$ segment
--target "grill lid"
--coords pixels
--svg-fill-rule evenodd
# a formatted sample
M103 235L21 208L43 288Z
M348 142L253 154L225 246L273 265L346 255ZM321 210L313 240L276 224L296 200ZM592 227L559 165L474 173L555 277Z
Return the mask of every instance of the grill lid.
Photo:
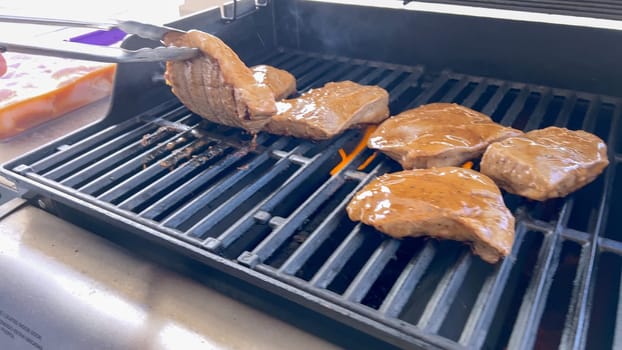
M422 2L459 5L521 11L575 16L622 20L622 4L616 1L602 0L577 1L555 0L533 1L534 0L403 0L404 5L416 2Z
M581 29L614 42L614 34L568 27L547 37L544 24L485 21L475 32L478 39L487 39L494 22L498 40L488 40L476 50L467 50L475 17L448 16L411 11L389 11L358 7L339 12L327 1L286 1L225 24L216 10L179 22L183 29L208 27L226 38L249 64L268 63L293 72L302 91L330 81L347 79L385 87L390 93L392 114L429 102L457 102L491 115L495 121L527 130L554 125L594 132L608 143L610 166L595 182L566 198L539 203L506 194L505 201L517 217L516 242L511 256L496 265L485 264L459 242L439 242L422 238L397 241L348 219L344 209L350 197L374 175L399 169L398 165L381 155L363 167L372 151L362 151L342 170L331 176L330 171L340 162L339 147L349 152L359 143L361 131L350 131L335 139L319 143L262 134L256 151L247 148L249 137L226 127L209 125L200 133L192 133L202 119L183 108L161 81L161 68L156 65L119 65L112 109L104 120L2 166L2 174L17 182L26 197L41 198L48 209L69 220L121 231L120 244L131 234L142 237L291 300L385 341L405 348L433 346L452 349L554 346L600 348L621 347L613 329L622 323L616 315L622 308L619 297L622 268L622 221L615 215L622 209L622 197L614 195L622 188L620 117L622 102L618 97L560 89L542 85L590 87L588 80L576 85L541 78L552 70L569 77L569 72L599 81L605 87L591 92L618 91L613 72L597 52L577 69L558 60L547 60L557 51L535 52L542 61L524 59L535 57L533 47L549 49L546 37L572 43ZM485 69L490 77L531 63L539 68L525 83L513 82L511 77L529 77L520 68L504 80L438 69L447 65L467 72L459 64L465 60ZM335 51L349 55L412 64L422 58L427 67L390 64L335 56ZM362 15L382 16L387 32L370 30ZM536 33L543 46L516 45ZM494 53L512 45L510 64ZM402 34L404 24L422 35ZM327 42L317 42L323 30L331 34ZM341 42L332 40L338 29L345 32ZM172 122L187 125L179 131L170 128ZM136 45L136 38L129 38L123 45ZM309 51L324 51L330 54L313 54Z

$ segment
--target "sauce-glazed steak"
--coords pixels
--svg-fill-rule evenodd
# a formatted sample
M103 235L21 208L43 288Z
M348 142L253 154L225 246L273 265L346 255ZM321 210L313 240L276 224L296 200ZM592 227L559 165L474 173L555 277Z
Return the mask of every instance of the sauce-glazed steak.
M276 113L276 107L274 94L268 85L256 81L251 70L240 59L234 51L218 38L210 34L195 30L191 30L184 34L176 33L171 33L165 37L164 41L168 46L193 47L199 48L203 54L195 58L183 61L169 61L166 65L165 77L173 92L187 108L208 120L217 123L245 129L252 133L258 132L270 119L272 115Z
M487 262L494 263L509 254L514 240L515 219L505 205L499 189L491 179L473 170L455 167L440 167L442 168L408 170L383 175L372 181L360 190L348 204L347 211L350 219L370 225L380 231L397 238L409 236L431 236L437 238L469 242L474 252Z
M608 164L606 144L598 137L582 130L574 131L557 127L551 127L543 129L531 131L520 137L513 137L492 145L486 150L480 165L480 171L490 177L502 188L511 193L517 194L535 200L542 201L550 198L563 197L591 182L605 169Z
M400 163L404 169L426 168L448 166L458 166L471 159L478 157L483 153L490 143L521 134L519 130L508 128L494 122L488 116L457 104L441 103L433 103L403 112L384 121L371 136L367 147L379 150Z

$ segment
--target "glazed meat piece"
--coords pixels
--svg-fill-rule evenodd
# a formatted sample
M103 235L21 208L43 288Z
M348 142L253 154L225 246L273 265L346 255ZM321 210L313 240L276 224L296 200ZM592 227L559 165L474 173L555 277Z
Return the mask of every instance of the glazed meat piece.
M483 153L490 143L521 134L519 130L505 127L494 122L488 116L457 104L441 103L433 103L409 110L390 118L383 122L371 136L368 142L368 148L378 149L400 163L404 169L424 168L448 166L458 166L468 160L478 157Z
M278 112L263 129L271 133L313 139L327 139L337 135L349 128L365 124L376 124L387 118L389 114L388 103L388 95L387 91L377 86L367 86L348 81L326 83L322 88L313 89L297 98L284 100L277 103Z
M455 167L440 167L442 168L408 170L384 175L370 182L357 193L347 206L348 216L355 221L360 221L396 238L411 236L415 237L426 235L441 239L449 239L470 243L474 252L487 262L494 263L509 254L514 240L514 217L505 205L499 189L491 179L473 170Z
M267 85L272 91L276 100L281 100L291 95L296 92L296 79L292 74L284 70L267 65L259 65L251 67L251 69L255 80L259 83Z
M511 193L517 194L535 200L542 201L550 198L563 197L591 182L605 169L608 164L606 144L598 137L585 131L574 131L557 127L551 127L543 129L531 131L520 137L513 137L492 145L486 150L480 165L480 171L490 177L502 188Z
M274 95L270 88L265 84L256 81L251 70L242 62L235 52L218 38L210 34L195 30L191 30L184 34L171 33L165 37L164 42L168 45L199 48L203 54L198 57L184 61L169 61L166 65L165 77L173 92L187 108L208 120L217 123L245 129L252 133L258 132L269 120L272 115L276 113L276 107Z

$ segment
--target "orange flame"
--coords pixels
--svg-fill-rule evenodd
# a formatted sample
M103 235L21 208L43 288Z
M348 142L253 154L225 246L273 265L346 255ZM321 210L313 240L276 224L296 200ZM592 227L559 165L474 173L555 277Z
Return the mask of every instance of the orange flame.
M472 161L469 161L465 162L462 166L462 168L468 169L472 169L472 168L474 164Z
M330 172L330 176L334 175L341 170L346 166L360 153L366 148L367 142L372 132L376 129L376 125L371 125L366 128L363 136L357 145L354 149L350 154L346 154L345 150L339 148L339 153L342 159L340 163L338 163Z
M365 169L376 157L377 156L377 152L373 152L373 153L356 169L360 171Z

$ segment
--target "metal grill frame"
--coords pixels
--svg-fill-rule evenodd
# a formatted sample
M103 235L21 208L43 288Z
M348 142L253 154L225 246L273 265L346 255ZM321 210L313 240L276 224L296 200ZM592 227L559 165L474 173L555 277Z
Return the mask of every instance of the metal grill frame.
M605 189L595 226L586 233L567 228L574 200L572 196L565 200L556 222L543 222L519 215L515 245L511 256L498 265L483 287L458 342L453 342L436 335L444 320L474 258L465 248L456 264L446 272L418 323L413 326L397 318L438 249L436 242L431 241L412 259L377 312L361 304L361 300L399 246L396 240L384 240L342 296L326 289L337 269L342 268L347 256L355 251L364 234L359 223L310 283L293 276L302 259L313 254L304 247L319 247L317 240L328 238L332 221L345 207L350 197L358 188L389 168L384 160L368 172L357 171L354 167L365 159L361 156L345 169L328 180L288 218L274 217L269 212L289 191L278 192L269 197L222 235L197 241L186 233L171 229L105 201L71 189L52 179L66 174L63 169L77 167L108 148L96 148L82 155L84 148L105 138L106 132L115 131L109 142L124 150L127 146L116 143L130 133L139 136L158 125L152 111L144 115L85 139L80 133L68 139L83 140L72 147L66 146L66 139L4 167L22 187L36 190L40 195L83 210L123 228L167 243L217 268L231 269L247 278L273 283L295 295L295 299L322 300L330 302L330 312L347 310L350 315L354 312L368 324L373 320L375 329L391 329L385 335L400 333L396 340L389 338L397 345L426 343L446 348L481 347L515 259L526 230L539 231L545 237L536 264L541 267L528 288L509 345L521 348L531 347L546 301L562 243L568 239L582 245L581 261L578 266L577 284L572 295L573 317L563 336L563 345L582 344L585 340L586 320L581 315L589 314L591 286L599 251L607 251L622 255L622 243L602 237L603 223L612 194L611 188L618 155L609 152L613 162L604 175ZM496 94L492 95L482 110L491 114L511 88L521 91L501 120L502 124L511 125L529 94L521 92L537 91L543 95L541 101L550 101L549 95L564 96L571 104L579 98L616 105L609 140L614 144L622 101L616 99L471 76L445 71L427 85L404 109L427 103L440 94L440 101L451 101L470 83L477 83L472 96L466 96L463 104L472 106L488 86L498 86ZM346 181L354 181L358 183L303 246L278 269L262 263L294 232L294 230ZM224 259L216 254L244 234L258 221L272 221L273 232L251 251L244 252L235 260ZM324 163L315 160L330 157L357 132L351 132L334 142L313 160L299 155L314 145L305 142L288 152L277 152L269 147L259 156L272 152L278 158L291 160L305 166ZM335 57L307 56L296 52L277 54L277 64L289 55L323 60L312 71L323 72L326 64L335 61ZM36 153L48 153L52 147L61 151L55 155L67 157L72 161L52 161L53 155L29 165L22 165L23 161L37 158ZM419 82L423 73L421 67L415 67L403 82ZM597 113L589 112L582 126L587 130L594 129ZM188 119L187 113L178 107L166 114ZM542 117L545 109L536 107L532 118ZM58 162L62 167L52 167L45 176L36 174ZM397 68L368 62L369 67ZM296 188L306 176L300 175L292 188ZM278 147L286 142L282 138L271 145ZM102 159L113 158L118 151ZM141 158L132 157L133 163ZM177 172L188 168L181 166Z

